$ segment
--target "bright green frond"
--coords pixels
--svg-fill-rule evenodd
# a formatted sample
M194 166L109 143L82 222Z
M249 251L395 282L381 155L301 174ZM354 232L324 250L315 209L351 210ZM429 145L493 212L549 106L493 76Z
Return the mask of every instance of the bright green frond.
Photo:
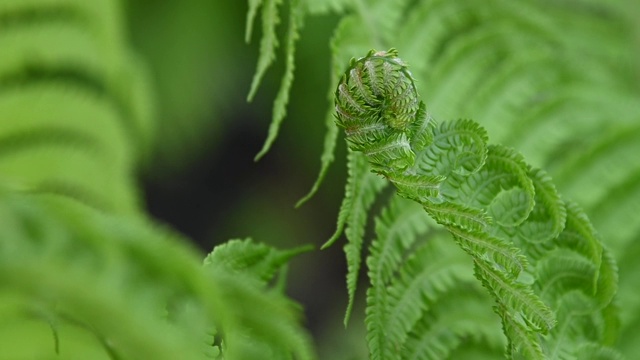
M406 67L392 48L387 52L370 51L365 57L352 61L336 91L336 113L338 125L345 129L350 150L364 153L373 171L383 176L396 186L399 195L418 202L436 222L446 227L456 242L473 260L476 277L496 303L496 312L502 319L504 333L508 338L507 356L536 359L576 353L576 349L590 341L604 344L615 324L615 314L609 305L616 291L617 277L615 263L609 258L603 263L603 246L585 214L573 203L565 206L549 177L542 170L532 169L516 151L504 146L486 145L487 135L483 128L469 120L444 123L438 127L407 125L404 121L406 115L414 123L427 118L424 106L414 99L395 104L412 85L404 85L405 80L413 83L413 76L405 76ZM389 223L380 222L376 230L382 237L372 243L369 260L371 287L367 293L367 324L370 353L373 358L386 358L402 347L411 330L427 309L417 300L436 296L428 293L429 282L420 282L417 288L408 285L422 278L419 269L429 275L436 270L424 265L435 263L421 256L421 245L404 246L396 240L386 245L382 240L392 225L405 226L399 217ZM414 352L426 357L442 355L457 344L450 333L440 340L422 338L423 342L436 341L431 352ZM421 141L412 134L415 128L434 133L425 144L413 144ZM396 115L390 118L384 100L389 102ZM594 337L573 328L584 329L600 333ZM415 231L406 234L410 245L415 240ZM410 268L395 268L404 258ZM396 90L386 93L386 84L395 84ZM609 325L587 326L584 321ZM397 274L402 280L396 283L392 274ZM583 294L576 298L572 295L576 290ZM386 266L382 259L392 259ZM559 347L564 339L572 339ZM395 300L401 305L393 308Z

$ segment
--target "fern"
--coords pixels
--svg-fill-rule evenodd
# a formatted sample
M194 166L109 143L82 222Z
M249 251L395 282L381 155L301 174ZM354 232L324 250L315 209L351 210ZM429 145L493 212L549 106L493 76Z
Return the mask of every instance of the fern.
M502 297L486 277L505 281L533 296L532 305L541 297L553 311L559 323L548 335L533 335L546 326L523 320L505 297L496 308L511 343L508 353L512 356L563 358L585 356L617 358L614 346L618 325L615 303L611 302L617 280L608 247L620 263L621 279L633 279L636 269L633 259L636 252L638 191L637 126L640 110L637 105L639 71L635 57L637 29L633 22L634 7L627 0L604 4L587 1L568 2L526 1L517 4L501 0L489 2L427 0L410 2L372 2L365 7L362 2L319 2L312 12L353 10L341 18L332 40L333 69L331 89L339 89L336 74L345 74L343 84L365 59L343 68L351 54L364 54L369 48L398 46L412 67L411 76L429 101L429 116L419 105L418 125L402 133L380 130L384 112L352 104L346 97L338 101L338 123L345 127L349 146L370 154L371 168L395 185L400 196L419 202L436 220L452 231L458 244L476 256L476 271L496 297ZM399 342L385 350L385 334L397 332L407 335L407 328L389 328L386 322L386 282L380 282L378 272L369 272L372 287L368 290L369 342L372 356L395 357ZM639 302L631 287L621 286L622 348L629 356L635 354L632 334ZM349 92L362 94L362 104L378 106L380 100L373 97L377 85L364 75L361 82L350 82ZM322 169L310 195L314 193L325 174L336 139L334 128L328 127ZM446 121L436 126L431 118L470 117L483 125L467 120ZM584 205L584 211L560 199L556 186L568 197ZM376 239L369 248L374 260L380 258L382 246ZM461 349L438 354L485 354L484 349L470 350ZM387 256L398 260L403 252L419 251L408 245ZM376 229L377 239L385 238L385 227L394 228L393 222ZM406 231L412 228L400 216L394 221ZM486 146L486 132L496 142L507 146ZM533 166L508 146L520 150ZM394 104L395 92L384 105ZM424 134L420 144L414 133ZM539 165L549 169L549 174L538 169ZM445 342L433 346L445 350ZM571 312L586 307L586 313ZM400 23L396 14L406 15ZM340 219L347 218L342 207ZM592 222L603 236L596 234ZM411 98L405 105L417 103Z
M304 14L303 10L304 2L300 0L292 0L290 4L289 26L287 31L286 48L286 64L285 71L280 88L274 102L273 117L264 145L255 157L256 161L266 154L277 137L280 125L286 114L286 106L289 100L289 94L293 80L295 45L298 38L300 29L303 24ZM265 73L275 59L275 50L278 45L275 29L280 20L278 7L283 0L265 0L263 6L262 13L263 35L260 46L260 55L257 67L247 99L248 101L252 100ZM247 18L246 41L250 41L254 19L262 1L251 1Z
M335 234L324 247L346 234L348 304L345 325L353 307L359 270L364 256L370 283L366 299L366 338L371 358L487 358L619 358L636 356L640 308L634 281L637 271L640 164L637 160L639 126L636 8L628 1L548 1L540 0L475 2L471 1L250 0L245 35L249 42L256 17L261 19L260 55L248 98L253 98L266 71L273 64L279 44L284 44L285 71L274 103L272 125L256 160L268 151L284 119L295 70L295 50L305 17L330 14L341 16L330 44L332 60L325 140L318 179L298 206L315 194L333 161L338 132L333 115L347 132L349 176ZM213 250L202 266L197 254L182 244L184 239L145 220L133 175L152 150L155 106L145 68L127 44L120 8L114 0L2 0L0 8L0 114L0 304L1 351L9 357L158 358L314 358L309 339L299 324L299 308L283 295L287 261L306 247L282 251L247 240L234 240ZM366 243L367 213L389 181L398 191L376 219L375 240ZM352 55L393 46L402 50L404 62L393 51L372 53L350 63ZM283 8L289 12L284 39L276 35Z
M366 159L358 153L350 153L349 171L349 180L346 189L338 220L338 227L335 233L322 247L326 248L338 239L344 228L348 241L344 248L347 259L348 270L347 277L347 286L349 299L344 322L346 327L353 305L362 256L361 255L363 244L367 213L372 204L376 194L383 189L385 183L368 171Z
M554 313L563 315L583 298L565 297L570 305L565 309L550 298L569 291L564 288L543 288L537 295L530 283L519 275L540 276L529 264L527 257L537 263L540 256L552 256L564 247L574 249L584 257L584 265L591 267L593 271L576 270L589 283L578 287L584 296L601 298L603 305L580 307L579 314L602 319L599 310L611 303L617 281L609 261L602 262L603 248L588 220L581 211L572 205L565 221L564 207L549 180L541 171L530 169L519 154L508 148L499 146L485 147L486 133L471 121L459 121L450 126L433 127L425 124L431 121L418 98L411 74L392 48L387 52L370 52L366 57L352 61L336 91L337 125L345 129L350 149L364 153L373 171L394 182L402 196L420 203L433 219L447 228L456 242L473 260L475 275L496 302L495 312L501 317L505 334L510 342L507 351L509 357L541 358L558 356L553 347L554 334L567 349L565 353L574 353L587 341L597 343L603 340L603 332L587 340L582 333L589 327L580 327L577 333L565 334L562 329L543 338L556 324ZM403 334L408 330L385 325L384 314L388 311L384 293L385 281L372 273L375 278L368 298L375 307L366 319L371 333L378 334L383 327L387 332ZM392 337L371 336L370 349L373 358L388 358L383 349L403 346ZM551 274L572 277L572 260L554 257L558 267ZM515 238L523 245L530 243L536 245L557 238L556 246L515 248ZM559 329L570 328L575 316L560 319ZM551 219L551 229L538 226L540 215ZM598 294L597 287L601 282L605 288L606 295ZM380 256L376 245L372 246L373 259ZM548 279L540 284L553 285L555 281ZM536 213L536 189L540 190ZM386 251L392 253L400 249L392 247ZM389 347L380 344L391 340ZM520 251L536 250L522 255Z

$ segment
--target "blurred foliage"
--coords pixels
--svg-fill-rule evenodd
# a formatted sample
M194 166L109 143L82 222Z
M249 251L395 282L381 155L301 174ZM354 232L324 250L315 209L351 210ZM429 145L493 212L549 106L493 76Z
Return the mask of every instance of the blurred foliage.
M169 142L170 123L155 120L171 100L154 97L155 77L130 47L120 2L112 0L17 0L0 1L0 46L3 50L0 71L0 221L3 225L0 240L0 359L34 358L188 359L209 358L250 359L261 357L314 359L309 337L300 324L300 308L283 294L286 282L283 267L299 250L282 252L246 239L215 248L203 267L202 256L189 245L187 239L151 221L143 206L138 181L141 165L151 170L164 140L174 150L191 142L202 122L175 133L175 141ZM205 109L190 102L193 98L183 92L182 110L194 106L197 112ZM176 159L189 159L189 151L162 160L169 164ZM170 117L176 125L183 117ZM169 83L172 89L182 84Z

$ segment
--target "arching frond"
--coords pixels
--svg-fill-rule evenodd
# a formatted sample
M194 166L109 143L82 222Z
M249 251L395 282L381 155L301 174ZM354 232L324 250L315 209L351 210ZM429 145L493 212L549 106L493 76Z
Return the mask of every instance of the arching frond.
M510 358L560 358L577 354L580 347L590 343L606 344L608 330L596 330L596 324L615 324L606 318L615 317L609 306L616 291L616 266L609 257L603 262L603 246L585 214L572 202L566 208L545 172L531 168L517 152L504 146L486 146L487 134L471 121L457 121L453 126L427 127L417 126L423 131L432 131L433 135L419 138L433 141L413 145L415 122L423 120L422 106L418 107L413 79L395 50L386 52L370 51L366 57L352 61L336 91L337 124L345 129L350 150L364 153L373 171L387 178L398 187L399 194L421 204L429 215L449 231L458 245L473 259L474 274L496 303L495 310L502 320L503 330L508 339L507 354ZM385 311L393 300L388 296L389 271L379 272L380 242L372 243L371 267L372 286L368 292L367 319L370 351L374 358L386 358L402 347L410 325L415 323L424 309L417 294L407 297L400 313ZM402 257L397 245L385 250L396 263ZM434 347L449 350L454 342L441 341ZM399 276L411 278L413 272L400 269ZM418 268L425 269L431 261L420 259ZM389 223L377 228L378 233L386 234ZM429 358L438 352L413 352ZM413 230L409 234L410 244L415 236ZM390 108L397 115L386 115ZM535 261L531 269L527 258ZM582 323L589 318L594 325ZM420 246L411 250L420 254ZM537 287L533 288L531 278L535 279ZM580 297L570 295L580 290ZM575 255L565 256L566 249ZM412 293L400 290L403 295Z

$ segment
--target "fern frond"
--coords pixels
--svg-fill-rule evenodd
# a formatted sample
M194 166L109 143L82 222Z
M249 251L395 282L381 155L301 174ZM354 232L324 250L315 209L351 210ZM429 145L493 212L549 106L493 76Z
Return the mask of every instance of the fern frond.
M615 263L608 259L602 263L603 247L586 215L572 203L565 207L549 177L542 171L530 167L516 151L503 146L486 146L486 132L472 121L460 121L434 128L418 126L423 131L433 131L432 142L413 147L415 122L423 119L424 106L416 107L415 93L405 81L413 82L412 75L406 75L406 66L393 49L387 52L370 51L366 57L352 61L336 91L337 124L345 129L350 150L364 153L374 172L384 176L397 186L400 194L421 204L429 215L446 227L460 247L474 260L475 275L496 302L496 312L502 318L503 329L509 340L508 357L543 358L551 346L554 359L558 343L571 339L560 351L564 354L575 354L577 346L588 341L602 342L608 330L601 330L600 335L588 337L581 332L567 331L575 326L583 330L591 327L575 323L588 320L612 325L609 308L617 283ZM372 246L370 274L372 285L368 292L367 325L371 356L385 358L387 352L402 346L411 325L415 323L424 309L413 302L418 296L400 289L408 297L399 314L386 311L392 300L385 292L389 275L381 277L378 252L381 245L376 241ZM398 111L396 117L389 116L380 96L389 96L389 103L407 105ZM396 263L404 250L396 245L387 250ZM570 295L575 290L583 291L586 304L582 305ZM420 275L400 270L400 277L408 276L409 281ZM383 323L397 323L382 336ZM584 317L579 318L566 312L564 308L583 313ZM539 295L534 291L532 277L538 282ZM534 260L534 269L528 269L528 258ZM377 230L384 234L388 225ZM415 236L409 232L409 243ZM429 263L422 258L420 264Z
M525 220L533 208L534 204L533 198L535 193L532 181L528 176L528 168L521 156L514 151L505 147L497 146L490 146L485 164L482 169L465 177L459 176L451 176L449 181L445 183L448 189L442 189L453 201L486 211L493 218L497 225L504 227L516 226Z
M300 0L291 0L289 12L289 25L286 38L286 53L285 72L278 92L274 101L273 118L269 127L267 138L262 148L254 158L255 161L259 160L269 150L277 135L281 124L286 114L286 107L288 103L290 90L293 82L293 76L295 64L295 44L299 37L299 32L303 25L304 15L303 9L304 1Z
M400 270L404 255L405 249L411 248L418 235L424 234L427 229L425 213L417 206L401 206L403 200L399 198L394 198L381 216L376 219L376 228L377 238L371 243L371 252L367 259L368 275L371 285L367 292L367 308L366 312L367 336L371 357L383 359L393 354L390 344L400 347L399 337L394 337L396 341L385 341L389 332L394 334L400 330L399 326L390 326L389 322L390 302L390 296L388 288ZM412 307L421 307L420 302L411 302ZM410 308L404 308L403 311L411 312ZM411 327L411 323L403 326ZM399 290L396 296L401 296ZM417 316L421 315L418 310Z
M547 333L556 323L553 312L540 300L529 286L517 282L505 276L501 271L497 270L487 261L478 259L474 261L476 276L496 299L504 311L499 312L500 316L512 318L507 321L515 321L517 317L522 316L527 322L528 331L532 331L543 333Z
M603 246L597 236L596 232L585 213L572 201L567 204L567 220L565 228L556 241L559 247L563 247L570 248L589 259L598 269L602 260L603 252Z
M361 263L361 256L368 210L372 205L376 195L383 189L385 182L380 178L369 171L369 167L365 157L357 152L349 152L348 165L348 172L349 176L345 190L345 194L338 217L337 229L331 237L320 249L325 249L333 244L340 236L344 230L348 241L344 248L347 260L348 271L347 276L347 285L349 298L344 322L346 327L352 309Z
M457 290L466 289L472 279L469 259L458 249L447 244L446 236L434 235L430 236L426 244L419 244L414 252L407 255L405 263L397 272L397 279L393 279L387 287L389 295L387 309L380 309L386 312L385 327L380 330L380 338L384 340L386 348L400 348L411 347L408 343L410 337L420 337L424 336L416 328L420 322L431 317L446 317L446 313L441 312L437 305ZM438 339L429 339L436 342Z
M376 176L370 173L366 160L363 156L355 152L349 152L347 165L348 169L348 175L347 184L345 188L345 194L340 208L336 230L330 238L320 249L325 249L332 245L341 235L353 212L366 212L368 208L372 204L372 200L367 201L363 201L358 198L373 190L375 194L380 191L384 182ZM359 227L365 226L363 222ZM364 203L370 204L363 207Z
M551 303L557 301L556 297L560 296L572 290L584 290L588 295L596 292L594 281L597 276L598 268L588 259L572 251L563 250L553 252L546 257L537 261L537 275L540 288L539 292L541 297Z
M348 242L344 246L347 262L347 286L349 298L344 321L345 327L348 322L355 297L355 293L362 259L362 248L364 240L364 233L367 217L367 212L372 205L376 195L383 189L385 182L381 179L370 172L365 158L360 153L352 153L353 165L351 168L353 171L353 198L351 208L345 214L347 223L345 233Z
M279 43L275 30L280 21L278 6L282 5L282 0L262 0L262 36L260 44L260 53L256 69L247 98L248 102L252 100L263 77L267 70L276 58L275 51ZM254 4L250 7L257 9L257 4ZM252 20L248 17L247 21ZM248 21L247 26L250 26Z
M396 187L400 196L420 202L435 201L439 201L440 193L440 185L446 178L442 176L407 175L402 174L389 179Z
M517 277L528 265L526 258L514 247L502 240L482 232L473 232L452 226L447 228L461 248L470 254L490 259L512 276Z
M487 215L485 211L480 210L455 203L448 202L436 203L425 202L423 204L426 211L431 216L440 224L447 226L454 226L473 231L479 231L488 227L492 222L491 217Z
M298 201L295 206L297 208L301 206L309 200L316 194L326 175L330 165L335 160L334 151L338 136L338 130L335 126L334 122L333 109L327 112L325 119L325 123L327 126L327 131L324 139L323 152L321 156L321 167L318 175L311 188L308 193L299 200Z
M335 90L341 77L345 70L345 65L354 54L361 53L365 53L371 46L368 38L360 29L365 26L362 18L354 15L347 15L342 18L336 28L330 43L330 47L332 55L331 60L331 79L328 94L328 99L331 104L334 104L335 98ZM327 112L325 119L326 130L323 146L323 151L321 157L321 168L317 178L308 194L303 197L295 206L298 207L311 198L318 190L330 166L334 159L334 153L338 136L338 130L335 125L335 109L332 105Z
M443 233L430 232L430 236L425 237L425 232L431 228L428 217L417 204L395 197L376 221L376 232L378 236L371 246L371 252L367 260L369 278L372 286L367 290L367 337L371 358L384 359L395 356L411 342L410 337L420 337L424 334L417 330L417 324L423 319L435 316L447 316L440 311L431 309L431 305L450 292L468 286L471 279L470 262L463 252L453 246Z

